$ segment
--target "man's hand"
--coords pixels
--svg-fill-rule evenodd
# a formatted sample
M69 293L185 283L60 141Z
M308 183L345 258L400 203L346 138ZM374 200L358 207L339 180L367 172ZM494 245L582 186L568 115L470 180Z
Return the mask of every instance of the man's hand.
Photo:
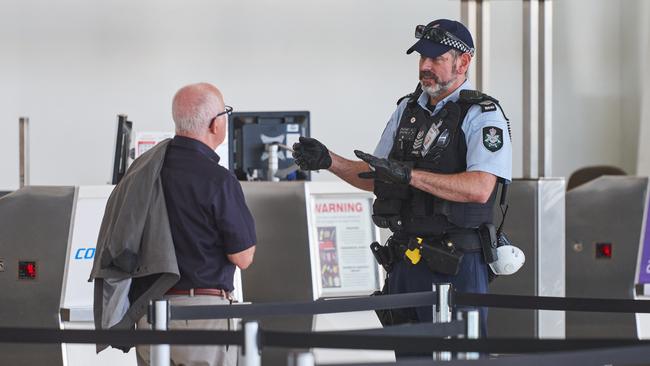
M332 160L330 156L329 151L325 145L315 139L301 136L298 143L296 143L292 146L294 151L292 155L295 160L295 163L303 170L311 170L328 169L332 164Z
M362 160L369 164L374 171L360 173L358 176L365 179L374 179L390 183L403 184L409 184L411 180L411 168L398 162L385 159L378 158L370 154L368 154L358 150L354 150L355 155Z

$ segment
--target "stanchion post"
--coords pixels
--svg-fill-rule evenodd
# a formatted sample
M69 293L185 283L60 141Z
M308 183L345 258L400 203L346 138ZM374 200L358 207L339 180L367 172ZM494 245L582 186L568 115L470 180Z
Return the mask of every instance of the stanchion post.
M465 334L460 338L473 339L479 339L479 330L480 326L479 317L479 310L466 310L457 312L457 320L466 320ZM479 353L475 352L462 352L458 354L458 359L469 360L479 359Z
M309 352L293 352L289 354L287 366L314 366L315 362L313 354Z
M169 314L168 301L166 300L156 300L153 304L153 311L154 315L153 324L153 329L159 331L167 331L168 329ZM151 365L154 366L170 366L170 345L166 344L150 345Z
M451 284L447 283L442 284L434 284L434 289L437 300L433 310L433 323L445 323L451 321L451 310L449 296L451 289ZM451 352L440 351L432 353L434 360L443 361L451 360Z
M480 314L478 310L471 310L466 313L467 324L466 333L468 339L479 339L480 327ZM479 352L467 352L466 355L466 359L471 360L479 359Z
M19 188L30 185L30 174L29 142L29 117L20 117L19 120Z
M259 323L257 322L252 321L244 323L244 345L242 348L242 352L243 366L261 366L261 358L259 346L258 342L259 338Z

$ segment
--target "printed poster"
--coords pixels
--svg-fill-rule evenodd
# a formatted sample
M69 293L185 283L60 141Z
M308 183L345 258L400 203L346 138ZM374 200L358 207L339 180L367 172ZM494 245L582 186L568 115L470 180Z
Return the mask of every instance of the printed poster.
M320 265L320 269L322 284L322 288L341 288L341 280L337 253L336 232L336 227L332 226L333 227L318 227L318 241Z
M342 294L369 294L378 289L378 267L369 246L375 239L375 228L371 218L371 206L372 198L368 196L353 196L315 195L313 201L313 211L316 228L318 256L322 291L323 296Z

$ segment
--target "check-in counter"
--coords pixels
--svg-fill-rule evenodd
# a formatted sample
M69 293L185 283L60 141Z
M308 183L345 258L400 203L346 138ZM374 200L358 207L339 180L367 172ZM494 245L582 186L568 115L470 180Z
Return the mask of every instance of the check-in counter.
M567 297L582 297L622 299L641 299L648 298L648 283L650 283L650 251L647 216L648 206L648 178L627 176L604 176L567 191L567 221L566 244L567 278ZM567 312L567 337L650 338L650 321L647 314Z
M0 292L11 295L0 301L0 327L30 327L56 329L94 329L93 316L93 283L88 281L95 253L96 242L105 207L113 186L82 186L78 187L26 187L0 198ZM0 343L0 365L64 365L71 366L92 365L96 366L137 365L134 348L128 353L110 348L96 355L95 344L15 344ZM240 271L235 274L235 297L243 299Z
M372 222L371 215L373 194L359 190L342 182L304 182L241 182L247 203L255 219L258 242L254 264L242 274L242 279L248 301L259 302L304 301L351 296L368 295L382 287L384 277L369 248L370 243L379 240L379 232ZM262 319L262 327L275 330L318 331L377 328L382 327L373 311ZM317 364L348 362L384 362L395 360L391 351L335 350L315 349L314 354ZM262 360L264 364L285 364L288 350L272 349L263 349Z
M49 187L29 186L0 198L0 259L5 270L0 272L0 291L13 295L0 303L0 326L72 329L94 329L92 308L93 304L93 284L88 280L95 252L95 244L106 202L113 186L67 187ZM99 354L95 354L95 345L67 344L0 344L0 352L3 364L14 365L106 365L136 365L134 350L127 354L113 348Z
M508 190L508 200L509 204L504 229L512 243L522 249L526 257L524 265L516 274L498 277L490 284L489 291L494 294L565 297L565 182L563 178L541 178L539 179L514 179ZM565 337L565 313L561 311L490 308L488 314L488 337L560 338ZM495 207L494 223L498 225L501 221L500 208Z

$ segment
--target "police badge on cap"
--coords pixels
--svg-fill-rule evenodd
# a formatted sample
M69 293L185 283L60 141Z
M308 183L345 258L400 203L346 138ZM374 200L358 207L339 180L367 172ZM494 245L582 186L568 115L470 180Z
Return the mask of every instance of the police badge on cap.
M483 127L483 144L490 152L495 152L501 149L503 145L503 132L500 128L493 126Z

